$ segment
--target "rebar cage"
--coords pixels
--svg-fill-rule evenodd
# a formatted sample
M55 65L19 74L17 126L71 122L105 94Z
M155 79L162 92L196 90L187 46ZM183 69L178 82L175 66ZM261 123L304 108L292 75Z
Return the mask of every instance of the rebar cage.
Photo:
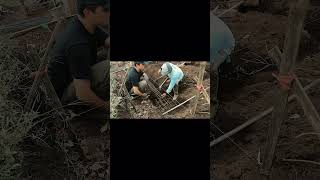
M169 94L166 95L168 96L162 97L162 93L159 91L163 90L164 92L164 89L159 89L159 84L149 76L149 78L147 81L148 87L152 94L153 95L155 96L155 105L158 107L162 114L175 107L179 105L180 104L177 100L173 100L173 97Z

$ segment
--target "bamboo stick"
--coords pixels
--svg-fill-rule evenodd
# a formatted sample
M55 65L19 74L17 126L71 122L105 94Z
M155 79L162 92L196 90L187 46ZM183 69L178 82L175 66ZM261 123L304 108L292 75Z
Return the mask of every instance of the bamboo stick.
M43 26L42 25L41 23L40 25L39 25L32 27L22 30L15 32L10 35L10 39L16 38L25 34L32 31L37 29ZM54 20L52 21L51 21L45 24L49 25L57 22L58 22L58 20ZM71 18L77 15L76 14L72 15L65 18L67 19Z
M53 32L49 41L44 55L41 59L42 60L40 65L38 69L39 72L44 72L45 69L47 65L48 61L47 57L53 43L56 35L61 29L64 24L64 20L62 19L61 19L56 26ZM40 83L43 78L44 77L36 76L33 83L27 99L27 101L24 107L25 111L29 111L31 107L35 95L38 87L39 87ZM45 74L45 81L50 80L49 79L47 76L47 74ZM52 86L50 86L46 88L49 88L51 92L52 90ZM49 81L50 83L51 85L51 82ZM48 81L47 84L49 84ZM57 96L56 93L55 96ZM54 99L56 99L55 97Z
M226 133L218 138L210 142L210 147L212 147L223 141L233 135L257 121L272 113L272 112L274 108L275 107L271 107L269 108L258 115L250 119L241 125L235 128L227 133ZM304 90L307 91L313 87L319 84L320 84L320 79L317 79L308 85L304 87ZM288 102L292 102L296 97L295 93L294 95L290 96L288 100Z
M195 95L185 101L176 106L169 110L163 113L162 115L164 115L176 109L189 101L195 98L197 96ZM203 91L205 91L210 88L207 88Z
M201 62L200 65L199 71L197 84L198 86L202 86L203 82L204 73L205 73L206 62ZM196 99L195 99L193 108L191 114L193 116L194 116L197 108L198 101L200 96L200 92L198 91L196 95Z

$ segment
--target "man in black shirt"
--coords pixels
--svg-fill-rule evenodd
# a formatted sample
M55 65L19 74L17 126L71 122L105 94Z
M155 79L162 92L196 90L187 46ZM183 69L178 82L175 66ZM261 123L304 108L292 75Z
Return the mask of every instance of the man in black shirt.
M130 67L132 68L129 70L127 78L125 84L128 91L129 92L134 94L140 96L146 97L148 95L146 94L147 88L147 84L146 80L148 80L148 76L143 72L145 64L147 64L146 62L142 61L135 61L134 63L134 67Z
M87 104L92 107L106 110L108 93L108 83L106 79L109 77L108 67L109 65L108 61L97 62L97 47L103 45L108 46L110 42L110 39L108 34L98 27L108 24L108 20L110 15L109 7L110 5L108 0L78 0L78 11L79 15L73 19L66 27L65 31L58 37L53 47L52 58L48 67L48 74L57 94L63 103L77 99Z

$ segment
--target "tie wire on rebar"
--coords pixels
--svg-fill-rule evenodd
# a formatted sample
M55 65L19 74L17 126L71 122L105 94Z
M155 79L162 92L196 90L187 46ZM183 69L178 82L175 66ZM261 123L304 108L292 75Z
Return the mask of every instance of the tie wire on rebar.
M148 79L150 80L146 80L147 83L149 88L156 97L157 98L156 102L161 111L165 112L165 111L174 107L180 104L177 100L173 100L173 98L169 93L167 96L163 97L159 90L154 86L158 84L150 78ZM160 89L164 90L163 88Z

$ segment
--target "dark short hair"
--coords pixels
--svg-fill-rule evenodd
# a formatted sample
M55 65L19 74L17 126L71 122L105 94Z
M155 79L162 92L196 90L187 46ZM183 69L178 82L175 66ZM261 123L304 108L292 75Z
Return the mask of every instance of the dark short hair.
M134 66L136 66L138 64L145 64L145 61L134 61Z
M134 66L139 65L144 63L136 62L135 61Z
M95 12L97 8L98 7L101 5L81 5L83 6L79 6L78 11L79 15L82 17L84 17L84 15L83 11L86 9L87 9L92 12L95 13Z

